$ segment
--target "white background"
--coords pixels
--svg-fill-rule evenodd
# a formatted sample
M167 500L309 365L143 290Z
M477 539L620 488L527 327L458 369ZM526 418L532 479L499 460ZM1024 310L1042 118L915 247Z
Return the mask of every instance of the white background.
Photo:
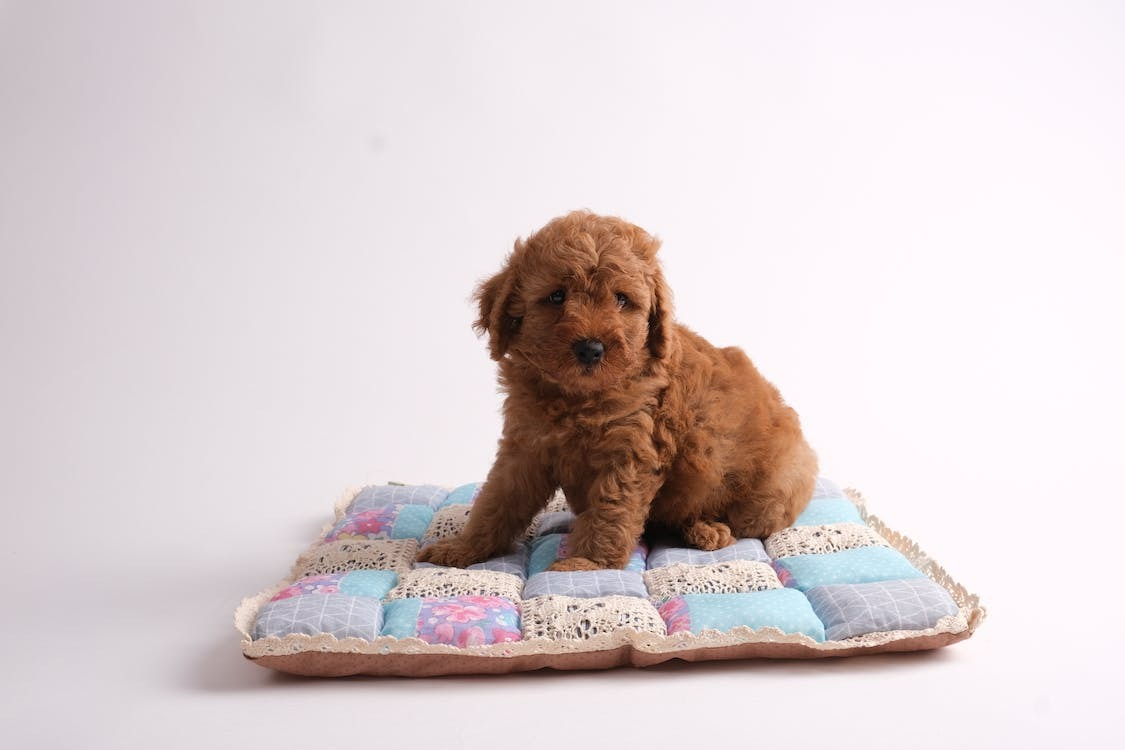
M1122 258L1125 236L1125 8L1115 3L533 3L0 2L0 421L3 667L0 742L5 747L632 747L677 745L784 747L1108 746L1120 741L1121 638ZM825 474L862 490L874 511L919 542L989 606L989 618L973 639L936 653L800 663L733 663L605 672L423 680L305 680L282 677L243 661L230 615L240 599L278 581L319 529L342 490L370 481L465 483L486 474L500 429L493 366L471 329L473 284L498 268L513 239L578 206L621 215L659 234L679 317L716 343L742 345L800 412Z

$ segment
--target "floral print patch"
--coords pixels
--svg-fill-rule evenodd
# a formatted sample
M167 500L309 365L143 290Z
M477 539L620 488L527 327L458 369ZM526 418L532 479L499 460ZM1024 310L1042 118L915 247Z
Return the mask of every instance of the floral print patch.
M521 638L518 608L512 601L501 597L483 596L461 596L447 598L423 599L419 610L417 637L431 644L446 644L460 647L475 646L515 641Z
M422 539L433 518L434 511L426 505L395 504L359 510L350 513L337 523L324 540L330 542L341 540Z
M295 582L274 595L270 601L276 601L308 594L321 594L338 593L340 580L347 574L337 572L336 574L316 575L305 577Z
M330 532L325 541L330 542L340 539L374 539L391 538L393 526L399 509L393 505L380 508L363 511L347 516Z
M658 611L666 625L668 636L680 632L691 632L691 613L686 601L681 595L669 599L658 607Z

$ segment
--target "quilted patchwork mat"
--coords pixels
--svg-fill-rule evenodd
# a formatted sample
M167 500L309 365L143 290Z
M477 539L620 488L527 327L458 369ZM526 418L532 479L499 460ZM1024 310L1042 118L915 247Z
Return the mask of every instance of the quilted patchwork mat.
M470 484L452 489L428 485L369 486L348 495L336 506L335 516L282 582L243 602L234 616L246 658L282 672L313 676L501 673L545 668L582 669L651 665L674 659L693 661L750 658L806 658L939 648L969 637L985 616L979 602L907 538L868 512L860 495L821 478L811 503L793 525L763 540L744 539L712 553L688 548L675 539L646 538L637 546L624 570L552 572L547 567L567 553L567 536L575 519L560 492L534 521L525 538L508 554L461 570L414 562L419 548L460 531L481 485Z

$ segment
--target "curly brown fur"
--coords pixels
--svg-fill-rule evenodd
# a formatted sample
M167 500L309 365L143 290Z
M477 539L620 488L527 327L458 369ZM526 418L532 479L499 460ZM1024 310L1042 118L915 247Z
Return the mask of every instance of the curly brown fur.
M496 459L461 535L428 546L418 554L421 561L460 567L506 553L560 486L577 517L569 543L572 556L553 564L554 571L623 567L647 523L678 529L688 543L703 549L718 549L741 537L764 537L792 523L811 497L817 469L816 457L802 436L798 417L739 348L717 348L671 318L670 293L655 255L660 242L640 228L617 218L576 212L556 219L515 247L504 268L477 288L480 315L474 327L489 334L491 355L499 363L500 381L505 392L504 425Z

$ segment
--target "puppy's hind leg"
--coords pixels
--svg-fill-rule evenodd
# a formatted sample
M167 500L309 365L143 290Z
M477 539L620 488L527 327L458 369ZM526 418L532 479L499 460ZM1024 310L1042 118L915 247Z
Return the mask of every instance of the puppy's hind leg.
M737 499L727 508L727 519L734 534L741 538L764 538L791 525L805 508L812 496L817 473L817 459L812 450L802 441L794 446L790 455L790 460L777 467L772 473L755 477L756 481L747 488L745 482L735 482L740 486L732 496Z
M709 521L697 519L684 526L682 532L686 542L691 546L706 551L711 551L723 548L733 544L736 540L727 524L719 521Z

